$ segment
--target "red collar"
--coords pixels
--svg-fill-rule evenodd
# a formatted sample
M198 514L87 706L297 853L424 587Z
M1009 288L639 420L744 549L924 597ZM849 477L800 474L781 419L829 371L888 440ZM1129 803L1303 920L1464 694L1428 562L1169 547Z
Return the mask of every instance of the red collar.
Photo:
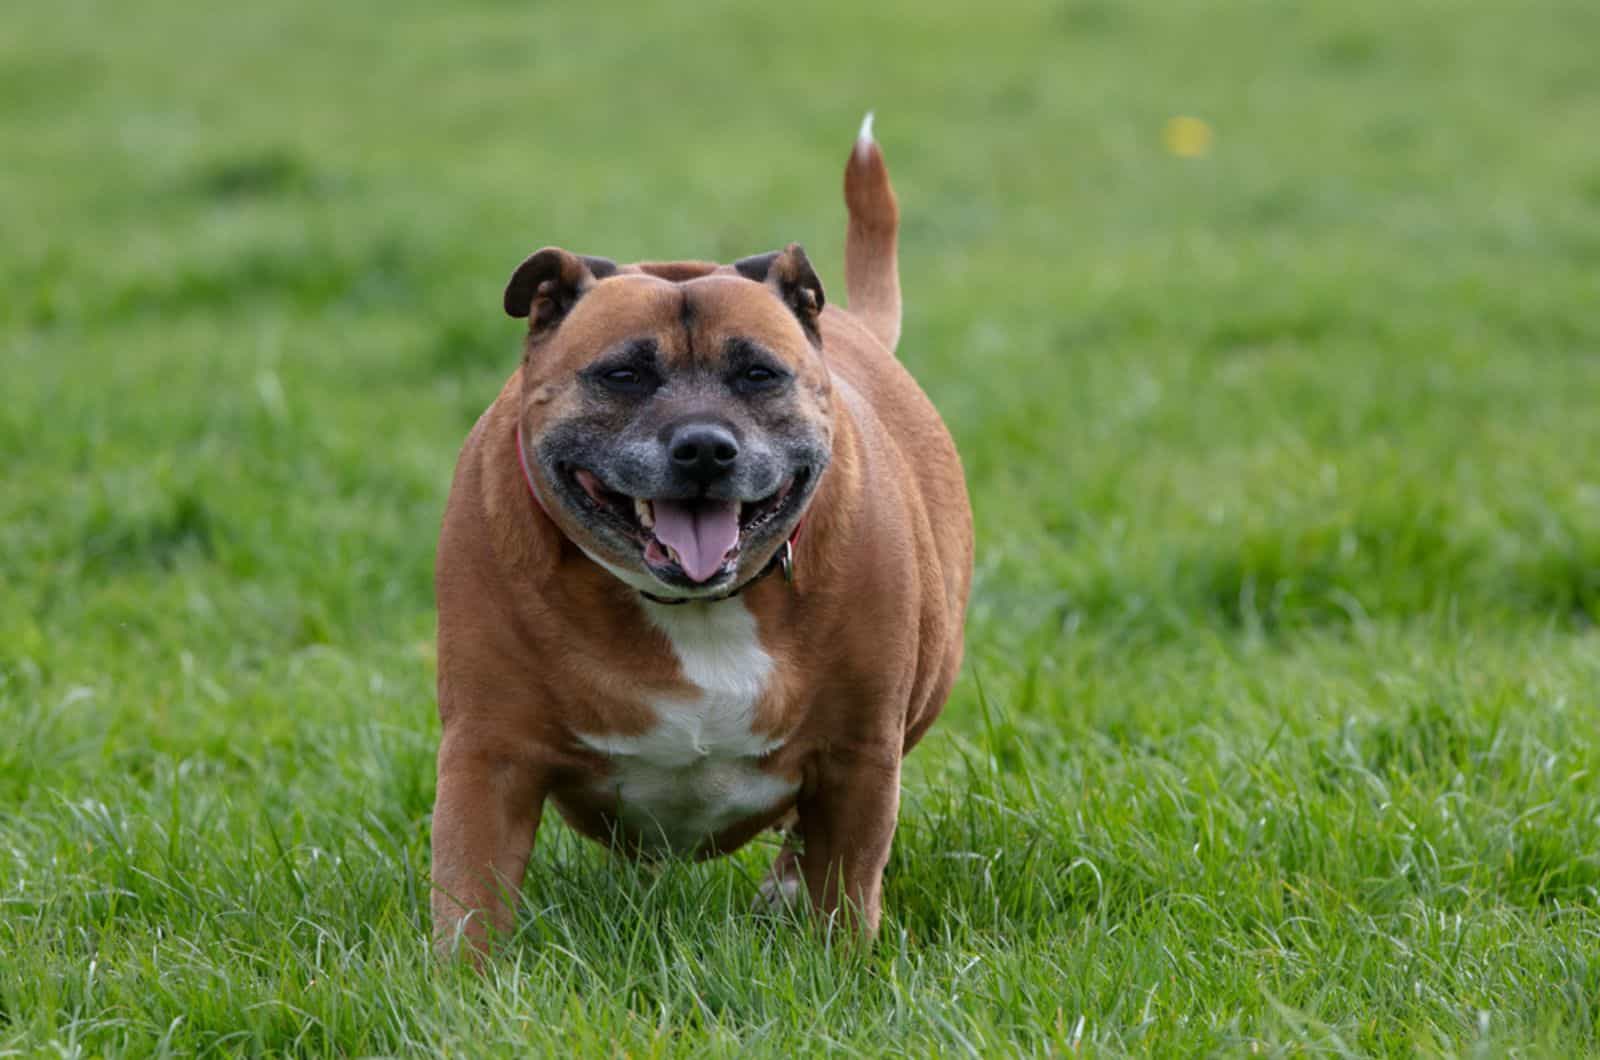
M789 538L762 570L748 580L726 593L711 597L681 598L661 597L639 589L640 595L656 603L673 605L697 602L717 602L737 595L775 570L781 569L786 583L794 584L794 547L805 521L803 514ZM520 420L516 426L514 443L524 480L535 503L550 521L560 529L540 495L527 462L522 437Z

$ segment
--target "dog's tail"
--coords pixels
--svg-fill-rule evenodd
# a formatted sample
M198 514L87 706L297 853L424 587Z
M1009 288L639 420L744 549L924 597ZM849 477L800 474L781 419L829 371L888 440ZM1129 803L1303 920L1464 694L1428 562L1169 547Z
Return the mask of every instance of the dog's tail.
M849 309L891 353L896 347L901 330L901 300L897 264L898 207L882 152L872 134L873 113L867 113L845 169L844 192L848 215L845 254L845 278Z

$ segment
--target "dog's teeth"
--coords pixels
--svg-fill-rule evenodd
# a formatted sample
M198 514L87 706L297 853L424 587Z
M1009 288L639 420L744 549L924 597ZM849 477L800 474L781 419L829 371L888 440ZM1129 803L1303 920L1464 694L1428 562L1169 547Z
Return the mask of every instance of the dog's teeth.
M647 529L653 528L654 522L652 504L643 498L635 498L635 510L638 520L642 526Z
M681 558L675 548L669 545L665 547L672 562L682 565Z

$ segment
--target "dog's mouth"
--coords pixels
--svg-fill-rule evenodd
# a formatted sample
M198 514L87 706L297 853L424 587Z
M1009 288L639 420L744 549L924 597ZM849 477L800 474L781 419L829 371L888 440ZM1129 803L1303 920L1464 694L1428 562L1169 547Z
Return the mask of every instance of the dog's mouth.
M776 491L756 501L743 501L708 498L683 499L634 497L609 489L592 472L575 466L561 469L578 488L575 492L588 511L638 543L644 560L653 575L665 583L699 587L734 574L744 543L787 517L799 503L812 470L803 467L786 478Z

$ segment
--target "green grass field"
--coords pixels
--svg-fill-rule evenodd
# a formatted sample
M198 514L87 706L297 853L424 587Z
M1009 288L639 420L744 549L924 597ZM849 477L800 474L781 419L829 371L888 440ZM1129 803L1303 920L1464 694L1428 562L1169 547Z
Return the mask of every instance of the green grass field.
M989 4L597 5L21 0L0 21L0 1055L783 1055L796 1054L1600 1055L1600 20L1593 0ZM534 855L519 939L483 979L430 965L424 940L435 720L431 570L439 517L459 442L516 362L519 325L499 312L501 284L522 255L548 242L614 257L736 257L799 240L842 298L841 165L866 108L874 108L903 209L904 359L947 416L968 468L980 542L967 666L943 720L911 758L881 942L871 953L828 950L800 925L747 911L772 846L649 877L548 823ZM1169 152L1162 128L1180 114L1208 122L1215 138L1199 158Z

